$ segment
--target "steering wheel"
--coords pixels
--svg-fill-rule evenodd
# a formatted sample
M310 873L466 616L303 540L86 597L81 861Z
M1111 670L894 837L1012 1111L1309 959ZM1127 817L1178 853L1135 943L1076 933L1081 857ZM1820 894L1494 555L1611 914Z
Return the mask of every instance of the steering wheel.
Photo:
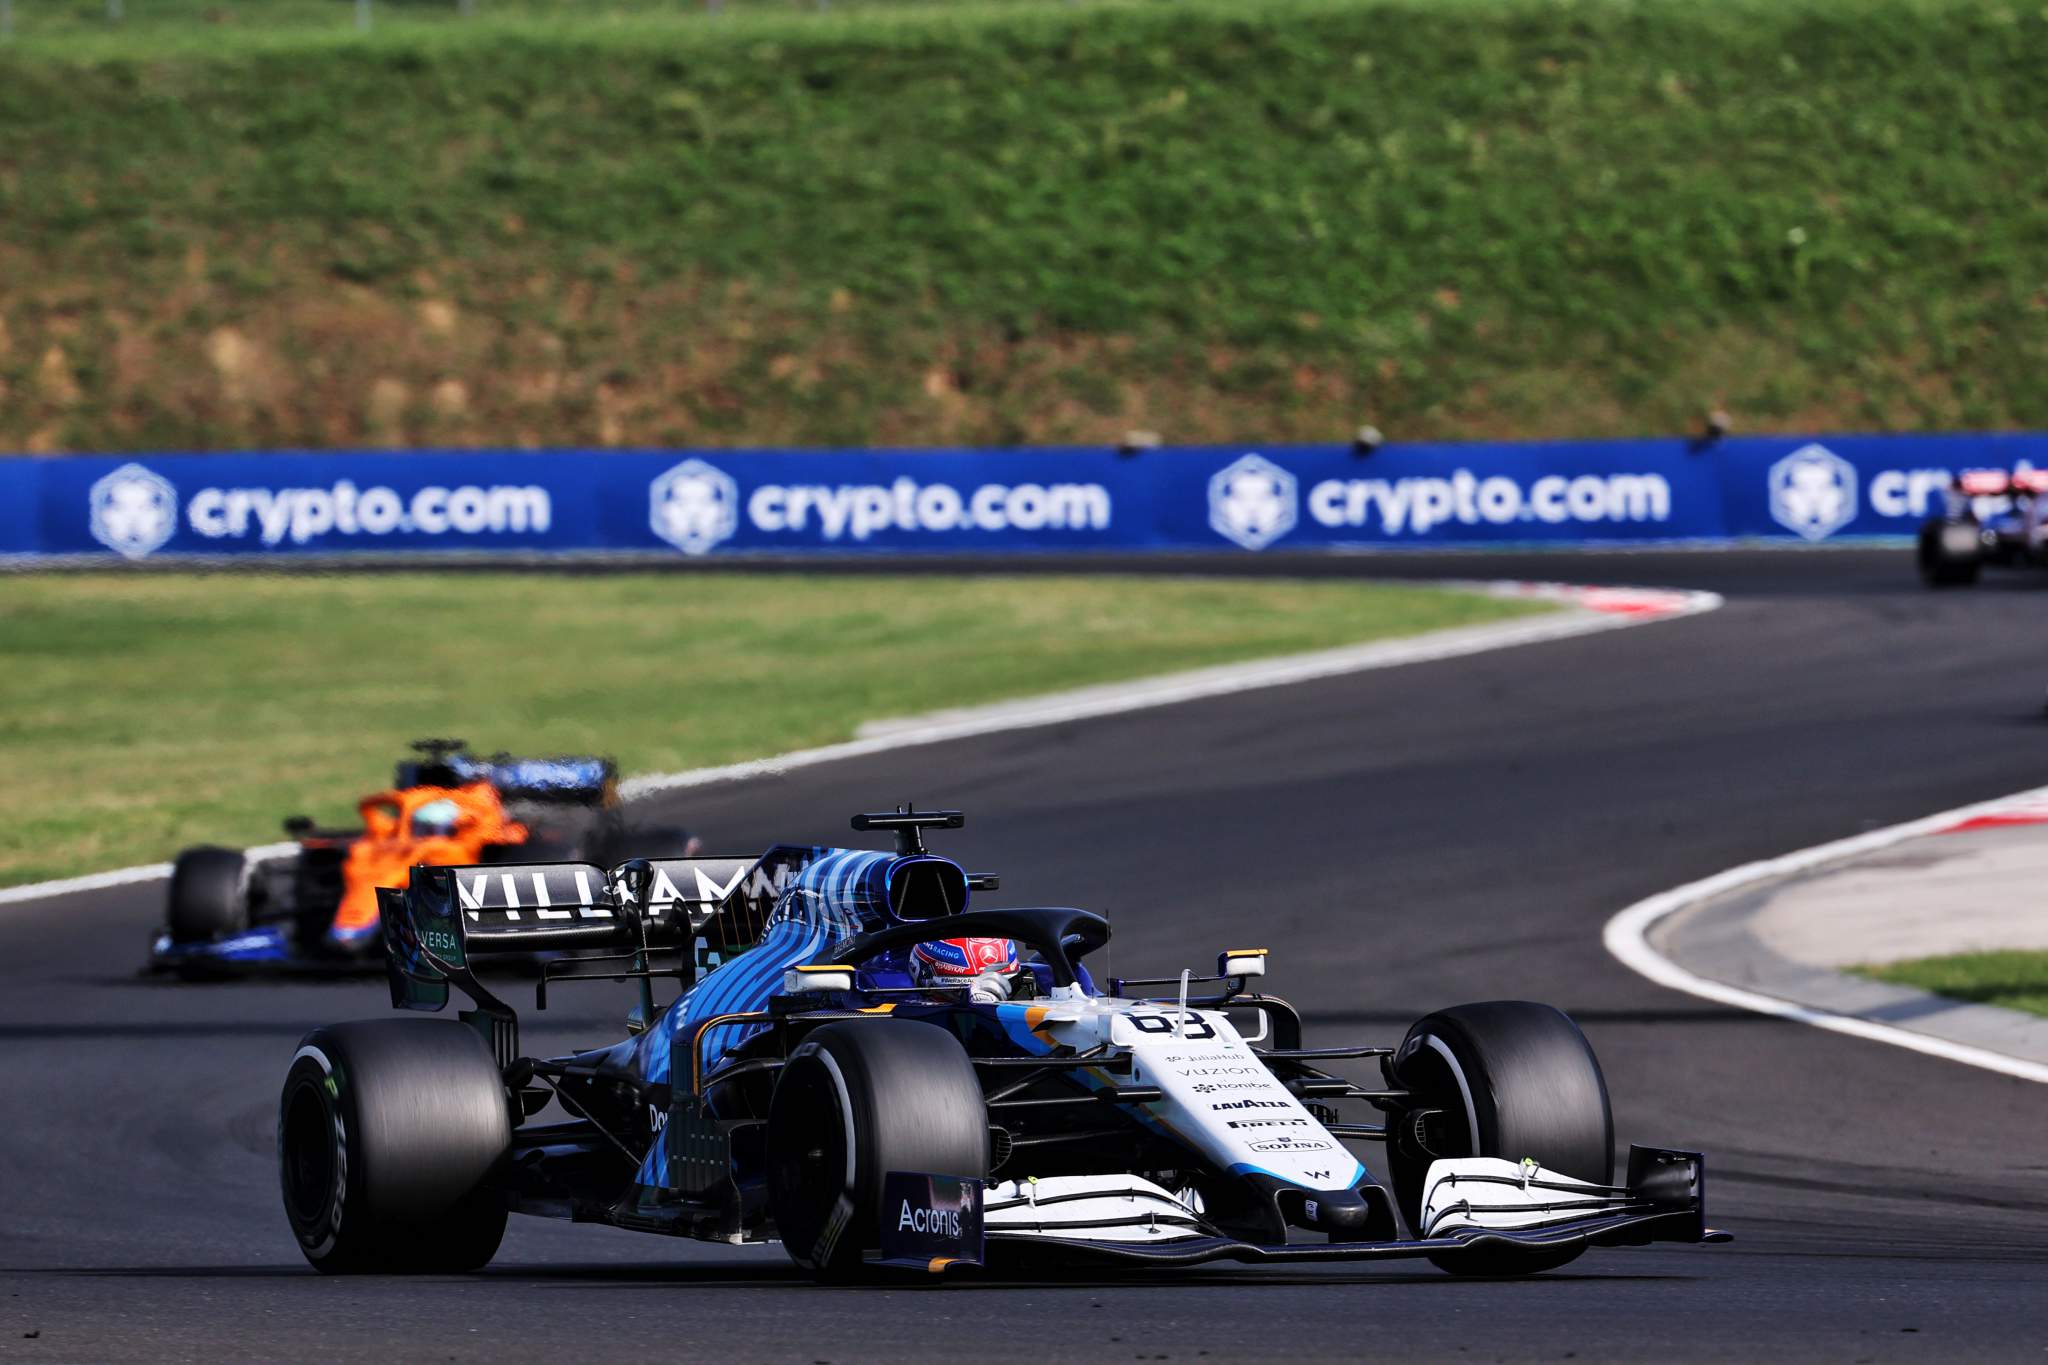
M859 936L845 944L835 957L855 966L881 953L942 939L971 936L1012 938L1037 951L1050 970L1055 986L1077 985L1076 961L1106 944L1110 935L1109 923L1101 915L1075 908L1047 907L972 911L926 920L894 924Z

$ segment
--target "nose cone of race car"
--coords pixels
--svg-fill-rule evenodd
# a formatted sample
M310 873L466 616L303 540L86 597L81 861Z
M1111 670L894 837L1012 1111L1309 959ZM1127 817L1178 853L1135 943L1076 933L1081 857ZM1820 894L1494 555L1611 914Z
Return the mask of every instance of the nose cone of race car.
M1362 1240L1390 1234L1390 1229L1385 1225L1390 1221L1380 1207L1357 1190L1316 1191L1298 1200L1290 1200L1289 1221L1299 1226L1327 1233L1338 1240Z

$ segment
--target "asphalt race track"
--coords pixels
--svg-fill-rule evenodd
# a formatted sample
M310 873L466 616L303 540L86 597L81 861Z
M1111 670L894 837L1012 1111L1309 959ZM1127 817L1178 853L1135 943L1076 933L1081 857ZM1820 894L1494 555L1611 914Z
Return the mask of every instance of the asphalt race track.
M1214 1268L1174 1277L877 1290L814 1289L773 1248L740 1250L515 1218L498 1262L473 1279L321 1279L301 1262L280 1212L272 1146L276 1087L297 1037L315 1024L387 1011L382 982L182 986L136 978L160 884L0 909L0 1360L958 1359L1527 1358L2048 1359L2048 1088L1667 993L1606 957L1598 930L1625 903L1727 866L2048 781L2048 581L1999 580L1971 593L1921 591L1902 552L1321 559L1307 571L1437 577L1548 577L1717 589L1729 605L1702 618L912 751L687 795L672 813L735 852L775 839L848 839L847 814L906 799L965 807L971 822L943 850L1006 878L998 903L1074 903L1109 910L1118 929L1111 964L1124 975L1209 963L1216 948L1258 943L1276 952L1268 986L1311 1013L1311 1039L1393 1042L1416 1014L1463 1000L1522 995L1560 1003L1584 1024L1605 1064L1620 1137L1707 1151L1710 1221L1737 1234L1734 1246L1593 1252L1565 1272L1518 1282L1456 1282L1427 1267ZM618 1037L623 987L565 988L551 1014L529 1018L529 1051Z

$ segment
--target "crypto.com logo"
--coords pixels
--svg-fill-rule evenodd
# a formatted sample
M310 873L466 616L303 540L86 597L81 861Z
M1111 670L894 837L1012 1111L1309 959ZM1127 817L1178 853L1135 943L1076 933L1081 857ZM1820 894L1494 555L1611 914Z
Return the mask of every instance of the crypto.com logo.
M1857 472L1851 464L1819 444L1808 444L1777 461L1768 472L1770 513L1776 521L1810 541L1822 540L1848 524L1857 516Z
M722 471L697 459L689 459L660 474L650 485L650 525L655 534L688 555L702 555L733 536L738 526L739 493L736 481Z
M175 532L178 520L178 502L175 489L168 481L139 464L131 463L121 466L93 484L89 492L90 532L96 540L127 558L140 560L164 545Z
M1261 550L1296 527L1298 512L1297 482L1292 474L1256 454L1246 454L1215 474L1208 485L1210 525L1217 533L1248 550Z

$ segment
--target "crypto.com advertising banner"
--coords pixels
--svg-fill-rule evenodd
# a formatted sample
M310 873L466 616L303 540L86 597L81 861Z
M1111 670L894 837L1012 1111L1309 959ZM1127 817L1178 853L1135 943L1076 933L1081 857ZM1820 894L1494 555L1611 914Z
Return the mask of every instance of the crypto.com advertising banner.
M2048 466L2048 433L1729 438L1702 448L1677 440L1387 446L1364 456L1346 447L1178 447L1124 456L1108 450L347 452L107 457L0 457L0 556L129 559L467 553L506 556L569 553L696 557L838 553L984 553L1151 550L1251 553L1329 548L1536 544L1559 546L1748 539L1808 541L1911 535L1961 470Z

